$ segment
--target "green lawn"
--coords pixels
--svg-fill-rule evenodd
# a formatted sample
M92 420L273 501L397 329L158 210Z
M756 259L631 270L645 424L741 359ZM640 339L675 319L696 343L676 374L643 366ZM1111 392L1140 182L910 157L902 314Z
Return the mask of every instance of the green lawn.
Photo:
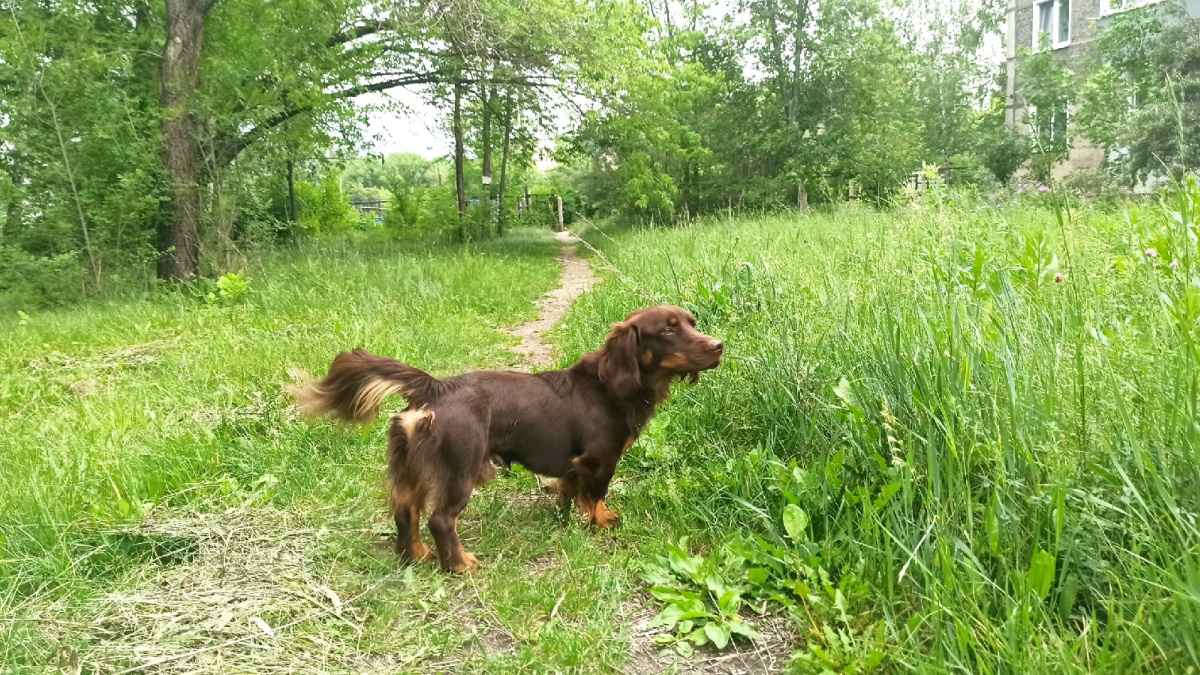
M1143 204L1133 211L1065 210L1063 223L1050 208L953 206L932 201L884 212L854 207L806 216L721 219L670 229L599 227L583 232L604 279L552 333L564 365L599 345L611 323L639 305L681 303L728 346L725 364L693 386L683 385L620 466L610 503L623 517L615 532L588 532L541 494L532 475L514 470L483 489L464 513L464 540L485 565L473 578L397 564L390 552L381 480L385 417L363 432L295 419L279 386L293 366L318 374L341 349L362 346L442 374L515 364L502 328L533 317L532 302L558 279L551 237L518 231L503 241L471 246L324 239L271 255L255 271L246 300L226 306L184 292L3 319L0 349L0 623L0 660L17 668L74 667L105 673L207 648L156 669L236 671L647 672L640 618L665 606L681 620L661 640L670 654L755 626L766 633L757 611L790 618L794 644L772 646L796 671L1055 672L1186 672L1200 664L1200 482L1196 329L1196 194L1169 208ZM715 653L708 644L679 670L697 670ZM648 602L642 579L653 581L659 601Z
M256 620L279 627L345 601L347 607L235 647L205 653L176 665L225 671L287 666L299 670L359 671L414 663L451 672L494 672L503 664L620 664L625 652L619 641L621 601L630 592L626 553L612 536L590 536L539 494L530 474L508 474L474 499L464 528L466 542L485 557L486 569L473 580L446 576L425 565L404 570L391 555L381 481L386 417L363 433L295 419L280 388L294 366L318 375L338 351L359 346L404 359L438 374L515 364L502 327L535 317L532 301L558 281L555 241L519 231L502 242L471 246L322 241L270 257L254 275L246 301L227 308L184 293L6 318L0 348L0 475L6 476L0 488L0 662L16 667L82 664L105 673L263 632Z

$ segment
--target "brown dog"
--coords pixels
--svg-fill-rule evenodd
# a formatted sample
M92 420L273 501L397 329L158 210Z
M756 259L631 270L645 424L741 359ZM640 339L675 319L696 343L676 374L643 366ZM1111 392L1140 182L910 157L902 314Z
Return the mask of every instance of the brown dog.
M604 500L617 463L655 413L655 406L667 398L672 381L686 377L695 383L699 373L720 364L723 343L696 330L694 317L678 306L658 306L637 311L615 326L600 350L586 355L568 369L531 374L482 370L439 380L406 364L359 349L336 356L325 378L292 391L304 412L330 413L346 421L370 423L384 398L395 393L407 399L408 407L392 419L389 435L387 478L390 484L390 506L398 532L396 552L407 560L428 559L431 553L418 533L421 510L432 507L428 523L441 564L452 571L478 568L478 558L462 549L456 524L475 487L495 477L494 462L517 463L538 474L558 478L560 504L572 499L591 524L610 528L618 514L606 508Z

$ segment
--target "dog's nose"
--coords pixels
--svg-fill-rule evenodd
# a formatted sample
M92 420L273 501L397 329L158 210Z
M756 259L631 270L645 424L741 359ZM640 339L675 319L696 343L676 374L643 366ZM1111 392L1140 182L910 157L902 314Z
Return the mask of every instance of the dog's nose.
M709 345L712 350L716 352L723 352L723 343L719 340L715 339L711 339Z

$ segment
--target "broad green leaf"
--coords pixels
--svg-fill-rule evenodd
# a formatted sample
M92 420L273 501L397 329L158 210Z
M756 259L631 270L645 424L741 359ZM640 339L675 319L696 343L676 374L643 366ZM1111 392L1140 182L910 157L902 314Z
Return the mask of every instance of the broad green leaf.
M732 621L727 624L733 634L738 634L755 641L761 639L761 634L743 621Z
M789 537L796 541L801 541L806 539L806 529L809 523L809 519L805 511L795 504L789 504L784 508L783 519L784 527Z
M675 604L668 604L647 626L648 629L664 626L668 628L673 628L685 611L679 606Z
M875 501L873 505L876 510L881 509L889 503L893 497L902 487L902 483L898 481L889 484L884 487L879 496Z
M668 545L669 557L669 563L672 569L677 573L690 577L697 572L703 562L703 558L688 555L680 546Z
M1034 591L1040 599L1045 599L1048 595L1053 584L1055 576L1055 555L1038 549L1033 555L1027 575L1027 580L1030 589Z
M707 623L704 628L705 633L709 639L717 649L723 649L728 645L731 635L730 628L725 624Z
M741 606L742 600L740 593L736 590L730 590L719 596L718 607L722 615L727 616L733 616Z
M847 378L842 377L833 389L834 394L849 407L857 407L853 394L852 388Z

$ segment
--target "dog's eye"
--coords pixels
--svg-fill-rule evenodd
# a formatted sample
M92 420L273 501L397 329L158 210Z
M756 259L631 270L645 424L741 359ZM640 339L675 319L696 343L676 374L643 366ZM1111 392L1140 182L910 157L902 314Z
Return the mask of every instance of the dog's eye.
M668 326L661 331L661 335L672 335L677 331L673 326Z

